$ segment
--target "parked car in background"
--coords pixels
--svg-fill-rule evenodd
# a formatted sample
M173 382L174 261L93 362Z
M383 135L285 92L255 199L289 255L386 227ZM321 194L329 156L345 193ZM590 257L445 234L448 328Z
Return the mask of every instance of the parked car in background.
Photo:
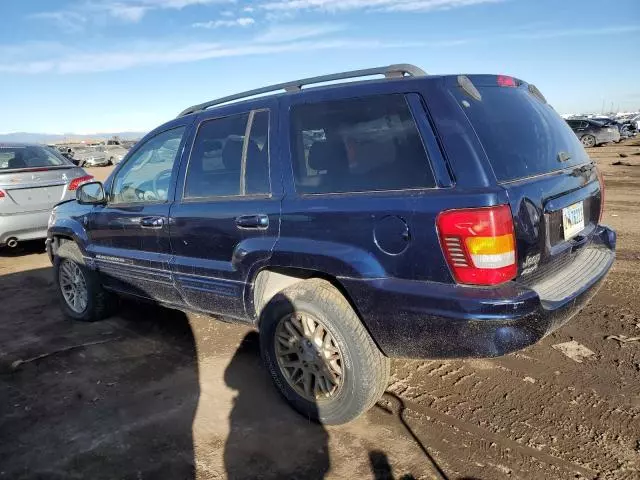
M110 165L114 165L120 163L129 150L119 145L112 144L102 147L97 147L100 151L104 151L105 155L108 160Z
M82 167L98 167L111 165L109 158L104 147L89 147L75 150L73 156L74 163Z
M607 126L597 121L589 119L568 119L566 121L579 139L584 147L593 147L607 143L618 142L620 139L620 133L617 127L612 125Z
M195 105L142 138L106 181L83 184L75 200L55 207L47 241L62 309L68 317L85 322L105 318L114 307L113 294L132 295L179 309L203 312L259 328L262 358L280 393L307 418L330 424L349 422L374 405L388 386L391 357L427 358L494 357L528 347L568 321L593 298L615 260L616 232L601 224L604 184L596 166L573 133L534 85L503 75L428 75L413 65L396 65L283 83ZM325 84L375 74L387 77L378 81Z
M19 241L46 238L47 224L51 210L55 204L63 200L75 198L75 190L83 183L93 179L82 168L78 168L52 148L40 145L19 143L2 143L0 147L0 246L16 247Z

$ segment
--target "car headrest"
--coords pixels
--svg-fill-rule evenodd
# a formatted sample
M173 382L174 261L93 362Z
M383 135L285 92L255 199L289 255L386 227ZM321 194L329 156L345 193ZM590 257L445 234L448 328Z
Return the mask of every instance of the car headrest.
M224 146L222 153L222 161L226 170L229 171L239 171L241 167L241 162L243 141L238 139L227 139Z
M340 140L332 141L318 141L312 144L308 156L309 166L315 170L325 170L329 171L340 170L346 171L348 168L348 158L346 149L344 143Z
M11 169L28 167L24 159L23 158L22 153L18 152L16 152L13 158L8 161L8 168Z
M225 144L222 154L222 159L224 166L227 171L239 171L241 168L243 141L239 139L228 139ZM250 140L247 146L247 156L248 160L256 159L260 157L261 153L260 149L254 141Z

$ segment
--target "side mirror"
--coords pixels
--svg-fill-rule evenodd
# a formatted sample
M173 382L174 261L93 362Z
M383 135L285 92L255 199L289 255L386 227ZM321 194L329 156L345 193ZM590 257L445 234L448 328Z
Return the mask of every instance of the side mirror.
M104 188L101 182L92 182L81 185L76 192L76 199L79 204L88 205L97 205L106 203L106 197Z

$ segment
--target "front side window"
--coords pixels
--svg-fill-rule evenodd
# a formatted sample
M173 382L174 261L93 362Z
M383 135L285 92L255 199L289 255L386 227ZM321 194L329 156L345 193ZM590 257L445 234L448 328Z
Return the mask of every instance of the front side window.
M111 203L147 203L167 200L173 168L177 157L180 144L186 127L178 127L161 133L148 140L139 148L135 151L114 179L110 197Z
M304 193L332 193L395 190L435 187L434 178L414 120L404 96L400 94L390 94L309 104L295 105L291 111L293 164L297 191Z
M184 194L184 198L204 198L208 197L268 194L270 190L269 181L268 133L269 129L269 111L255 111L247 113L204 121L200 126L191 153L186 177Z

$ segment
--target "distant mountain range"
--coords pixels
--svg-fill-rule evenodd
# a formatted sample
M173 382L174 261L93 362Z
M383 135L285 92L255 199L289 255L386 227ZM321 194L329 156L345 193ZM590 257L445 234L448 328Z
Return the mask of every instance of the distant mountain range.
M116 136L123 140L134 140L139 139L144 136L146 132L120 132L106 133L84 134L73 134L75 133L61 134L31 133L26 132L16 132L12 133L0 134L0 143L5 142L17 142L40 143L46 144L66 142L72 143L84 140L96 140L109 139Z

